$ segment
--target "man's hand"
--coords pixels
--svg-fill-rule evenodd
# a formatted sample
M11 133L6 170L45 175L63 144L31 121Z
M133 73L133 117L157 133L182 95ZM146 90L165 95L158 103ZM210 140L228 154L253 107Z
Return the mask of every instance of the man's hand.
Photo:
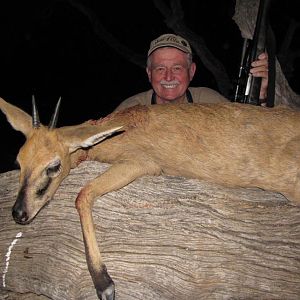
M259 97L262 102L265 102L267 97L268 77L268 56L266 52L263 52L265 53L261 53L258 57L258 60L252 62L250 72L254 77L261 77L262 79L261 87L260 92L260 97Z

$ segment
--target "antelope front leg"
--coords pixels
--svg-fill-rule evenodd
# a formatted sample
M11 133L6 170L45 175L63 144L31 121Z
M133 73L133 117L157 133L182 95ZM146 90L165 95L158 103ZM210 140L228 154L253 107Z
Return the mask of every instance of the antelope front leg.
M76 208L79 213L85 247L86 258L89 270L99 299L104 300L115 300L115 288L112 280L108 273L105 265L102 260L101 254L99 249L97 243L92 214L92 208L95 198L111 191L116 190L128 184L138 177L148 174L156 174L151 169L144 164L127 162L125 163L117 164L112 166L104 173L86 185L79 194L76 200Z

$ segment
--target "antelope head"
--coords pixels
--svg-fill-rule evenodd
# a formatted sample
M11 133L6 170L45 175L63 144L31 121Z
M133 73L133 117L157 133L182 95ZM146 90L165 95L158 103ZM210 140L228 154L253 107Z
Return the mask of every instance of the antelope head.
M70 154L78 149L92 146L121 128L122 127L115 128L101 132L96 128L88 133L80 132L76 126L67 128L68 135L62 135L60 129L68 127L56 128L57 119L60 105L60 98L57 104L49 126L45 126L40 123L35 101L33 96L32 103L32 117L22 110L0 98L0 108L6 116L8 121L14 129L20 131L25 135L26 139L17 156L17 161L20 167L19 188L16 201L12 209L12 214L14 219L17 223L24 224L30 223L37 214L53 196L63 179L69 174L71 167L71 161Z

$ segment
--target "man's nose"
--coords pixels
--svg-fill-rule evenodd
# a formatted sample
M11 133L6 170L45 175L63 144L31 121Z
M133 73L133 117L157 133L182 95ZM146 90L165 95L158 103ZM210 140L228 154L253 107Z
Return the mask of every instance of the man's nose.
M166 72L165 76L166 80L170 81L171 80L173 79L173 74L172 69L167 69Z

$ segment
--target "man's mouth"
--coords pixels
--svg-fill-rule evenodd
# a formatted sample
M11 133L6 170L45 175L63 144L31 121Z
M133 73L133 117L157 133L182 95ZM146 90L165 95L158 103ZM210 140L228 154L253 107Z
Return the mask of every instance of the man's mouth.
M164 84L162 86L167 89L172 89L177 87L177 85L175 84L166 84L168 85Z

